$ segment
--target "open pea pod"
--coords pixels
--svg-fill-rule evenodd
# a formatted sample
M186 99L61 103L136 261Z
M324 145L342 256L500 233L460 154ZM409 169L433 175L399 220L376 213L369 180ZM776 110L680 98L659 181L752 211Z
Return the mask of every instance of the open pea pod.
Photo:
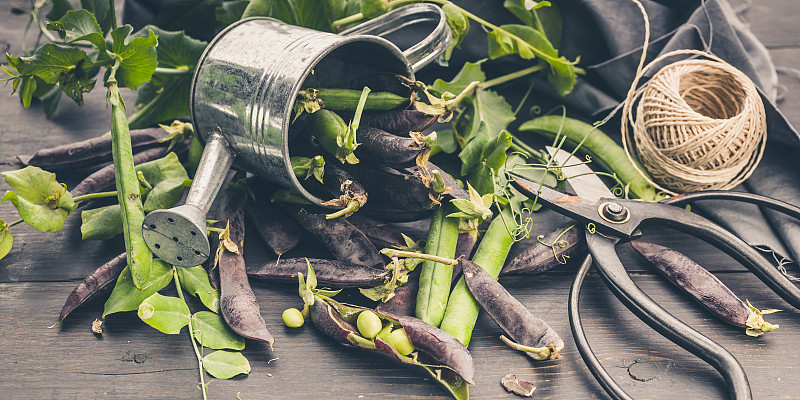
M324 333L339 342L344 344L385 353L404 363L421 367L435 380L445 387L457 400L465 400L469 398L468 384L474 384L474 367L472 358L468 350L451 335L416 318L403 316L396 316L362 307L342 304L326 296L314 295L314 302L310 307L310 315L316 327ZM380 318L385 329L373 339L367 338L361 335L355 325L359 314L366 309L373 312ZM389 337L389 332L403 328L414 349L409 355L403 355Z

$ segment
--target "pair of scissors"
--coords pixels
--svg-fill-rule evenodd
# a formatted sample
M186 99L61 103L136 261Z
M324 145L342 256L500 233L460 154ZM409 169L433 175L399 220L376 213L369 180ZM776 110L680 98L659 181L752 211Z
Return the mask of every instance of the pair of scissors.
M800 310L800 289L753 248L731 233L703 217L686 210L682 206L698 200L717 199L747 202L779 211L800 220L800 208L771 198L747 193L720 191L700 192L676 196L658 203L652 203L616 198L604 183L578 158L563 150L547 147L548 152L561 169L577 196L570 195L525 178L513 172L509 172L511 184L524 195L559 213L587 225L585 236L589 253L578 272L571 288L569 303L570 324L577 348L592 373L606 392L614 399L623 400L632 399L607 373L592 351L583 331L579 311L579 298L582 282L593 264L602 278L617 298L640 319L662 335L714 367L724 377L731 400L751 400L752 394L744 369L732 354L718 344L677 319L644 293L629 277L616 252L615 245L639 238L642 234L638 227L643 225L656 224L670 227L702 239L728 254L746 267L783 299Z

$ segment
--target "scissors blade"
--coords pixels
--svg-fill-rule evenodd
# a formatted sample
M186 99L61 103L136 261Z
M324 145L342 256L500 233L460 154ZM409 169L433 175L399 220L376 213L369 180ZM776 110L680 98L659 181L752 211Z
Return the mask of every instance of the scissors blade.
M558 165L563 166L561 170L578 196L591 203L595 202L602 198L615 198L614 194L610 191L606 185L582 160L566 151L552 147L546 145L546 150L553 158Z

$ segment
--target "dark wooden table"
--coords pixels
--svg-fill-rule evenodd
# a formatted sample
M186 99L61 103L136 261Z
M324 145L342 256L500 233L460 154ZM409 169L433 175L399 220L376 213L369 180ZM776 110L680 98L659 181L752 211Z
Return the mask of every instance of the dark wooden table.
M45 234L21 224L13 229L14 249L0 264L0 397L11 399L176 398L199 399L197 364L186 334L168 336L155 331L130 313L108 317L103 335L91 334L90 323L103 312L101 303L78 310L60 327L49 328L76 282L123 249L122 240L81 242L79 214L74 213L59 234ZM229 399L287 398L383 399L448 398L447 393L418 371L401 366L392 360L337 345L309 326L294 331L282 326L281 310L302 305L294 286L256 284L254 288L264 317L276 338L275 349L249 341L244 352L253 366L250 376L227 380L211 380L210 396ZM625 245L619 250L636 283L670 312L730 350L745 367L756 399L800 398L800 314L724 253L676 232L649 232L654 240L680 249L711 270L742 297L761 307L786 310L768 318L781 329L756 339L745 336L743 330L724 326L656 275ZM620 384L635 398L725 398L722 378L712 368L649 329L620 304L596 276L589 277L581 302L587 333L601 361ZM537 363L509 349L498 340L501 330L483 313L479 319L470 348L477 366L476 385L470 388L474 399L511 398L498 383L508 372L537 382L536 398L565 399L607 398L576 352L568 324L566 304L574 266L539 277L504 278L500 281L534 313L549 322L567 343L561 360ZM32 153L40 148L92 137L109 130L109 116L102 89L94 91L82 109L65 99L52 119L45 119L41 104L37 103L25 111L16 97L0 95L0 172L18 168L13 156ZM755 33L769 49L777 66L794 67L800 64L800 4L795 0L757 2L746 15ZM12 14L4 1L0 6L0 49L16 54L26 18ZM783 73L780 78L788 90L780 108L800 127L800 79ZM546 232L564 220L556 214L545 212L536 215L536 231ZM259 262L270 258L255 240L248 242L247 262ZM18 218L10 204L0 204L0 217L8 223ZM73 185L79 177L61 173L59 179ZM9 189L2 179L0 193Z

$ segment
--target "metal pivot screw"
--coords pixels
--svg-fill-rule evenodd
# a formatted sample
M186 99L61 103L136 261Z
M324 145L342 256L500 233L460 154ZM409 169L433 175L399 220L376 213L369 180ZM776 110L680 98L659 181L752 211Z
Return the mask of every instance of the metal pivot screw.
M614 223L623 223L629 221L630 215L628 209L618 203L614 202L607 202L600 205L599 213L606 221Z

